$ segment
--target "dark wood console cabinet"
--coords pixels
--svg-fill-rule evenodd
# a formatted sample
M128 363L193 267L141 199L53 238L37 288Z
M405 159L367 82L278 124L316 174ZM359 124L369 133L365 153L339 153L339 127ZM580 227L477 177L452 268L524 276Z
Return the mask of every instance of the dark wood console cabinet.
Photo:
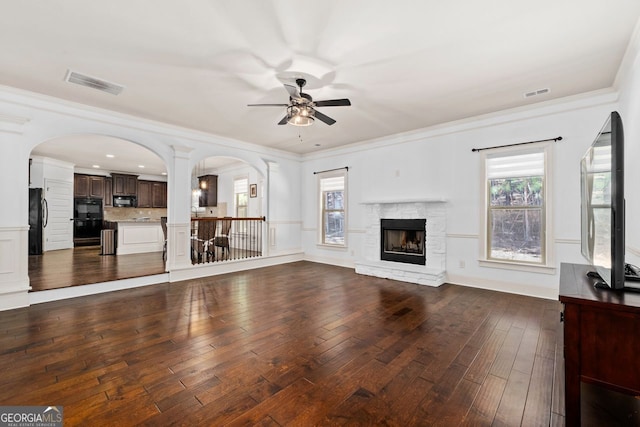
M590 383L622 393L640 396L640 293L610 291L597 289L593 286L595 279L588 278L586 274L592 267L585 265L562 263L561 267L559 301L564 304L564 327L565 390L566 426L580 426L581 407L580 402L581 382Z

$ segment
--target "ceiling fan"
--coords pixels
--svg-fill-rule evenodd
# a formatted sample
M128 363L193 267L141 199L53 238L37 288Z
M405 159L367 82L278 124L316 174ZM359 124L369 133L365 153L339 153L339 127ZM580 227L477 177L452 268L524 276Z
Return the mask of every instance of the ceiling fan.
M314 120L317 119L331 126L337 121L316 110L316 107L343 106L351 106L350 99L338 99L318 101L314 101L310 95L302 92L302 88L306 85L306 80L299 77L296 81L297 87L286 83L283 85L289 94L289 104L248 104L248 106L275 106L287 108L287 113L283 119L278 122L278 125L284 125L288 123L297 126L308 126L314 123Z

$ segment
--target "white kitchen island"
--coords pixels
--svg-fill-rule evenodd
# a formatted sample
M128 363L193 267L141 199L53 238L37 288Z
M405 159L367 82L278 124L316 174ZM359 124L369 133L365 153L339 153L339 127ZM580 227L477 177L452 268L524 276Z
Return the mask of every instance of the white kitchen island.
M117 221L117 245L116 254L119 255L154 252L162 252L164 243L164 235L159 221L146 221L126 220L124 221Z

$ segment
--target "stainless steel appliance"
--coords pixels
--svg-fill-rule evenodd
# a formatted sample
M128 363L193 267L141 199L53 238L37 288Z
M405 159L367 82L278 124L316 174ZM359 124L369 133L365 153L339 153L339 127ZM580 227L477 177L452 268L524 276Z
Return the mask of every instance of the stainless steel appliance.
M99 245L103 220L102 199L96 198L74 198L74 246Z
M29 188L29 224L30 226L28 234L29 255L38 255L43 253L43 229L47 226L48 216L47 202L43 195L43 188Z
M137 200L136 196L114 196L113 199L113 206L116 207L137 207Z

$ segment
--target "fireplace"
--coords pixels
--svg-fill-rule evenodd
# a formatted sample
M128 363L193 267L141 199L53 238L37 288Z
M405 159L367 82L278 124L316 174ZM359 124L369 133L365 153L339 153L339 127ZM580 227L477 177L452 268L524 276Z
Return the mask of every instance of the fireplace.
M430 286L439 286L446 282L446 200L441 198L414 198L410 199L369 201L362 202L365 207L365 227L366 233L364 238L362 259L356 261L356 273L383 278ZM400 253L395 255L405 255L410 259L423 258L419 264L400 262L393 262L382 259L381 252L383 235L381 226L384 218L407 219L411 221L422 217L418 226L412 225L408 230L424 231L423 239L424 255L420 256L406 253ZM391 227L405 232L406 228Z
M422 265L426 264L425 242L426 234L426 219L380 219L381 239L380 260Z

